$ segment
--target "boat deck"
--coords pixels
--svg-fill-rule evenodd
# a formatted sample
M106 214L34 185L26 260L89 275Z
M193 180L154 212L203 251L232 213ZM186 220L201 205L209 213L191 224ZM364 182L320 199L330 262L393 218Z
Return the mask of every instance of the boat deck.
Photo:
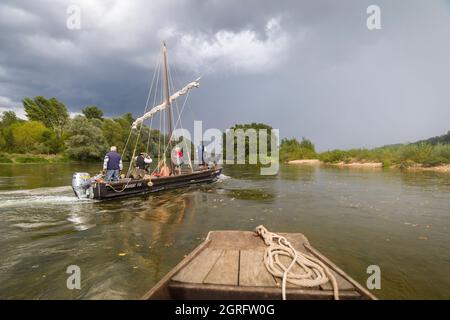
M208 238L168 274L151 290L143 298L148 299L281 299L281 280L274 278L267 270L263 262L264 251L266 247L262 239L252 232L238 231L214 231L209 233ZM375 299L375 297L316 250L311 247L306 237L301 233L289 234L280 234L285 236L298 251L314 255L327 265L335 276L338 284L340 299ZM327 284L311 288L301 288L287 284L287 299L333 299L332 285Z

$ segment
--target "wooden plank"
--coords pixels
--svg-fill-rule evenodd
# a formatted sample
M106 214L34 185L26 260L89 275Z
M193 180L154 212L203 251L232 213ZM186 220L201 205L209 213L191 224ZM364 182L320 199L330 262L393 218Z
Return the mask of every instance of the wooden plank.
M144 298L203 299L276 299L281 298L281 290L276 281L265 268L263 261L263 255L266 247L263 241L252 232L230 231L211 231L205 241L162 279L155 287L146 294ZM341 299L375 299L377 298L310 245L304 234L296 234L280 234L286 237L297 250L311 254L319 259L331 268L333 273L336 277L340 288L339 294ZM321 289L313 288L309 289L287 286L287 299L333 299L333 293L330 285L323 285ZM230 275L224 275L222 280L219 271L233 270L233 267L224 267L230 263L225 261L237 259L228 257L228 255L235 257L237 253L225 254L224 250L239 251L238 266L238 287ZM209 283L220 282L231 283L226 285Z
M145 300L154 299L162 299L166 300L171 298L169 290L168 285L173 276L177 274L179 270L180 270L190 263L190 261L200 254L209 244L211 240L207 239L199 245L178 264L170 271L152 288L141 298Z
M371 293L365 288L360 284L352 278L317 250L308 244L305 244L305 248L318 258L329 267L334 271L340 275L354 286L356 291L360 293L365 299L376 300L377 300L377 297Z
M254 232L248 231L211 231L207 237L211 240L210 247L212 248L223 249L246 250L257 250L262 251L266 249L266 246L262 238ZM309 243L305 236L300 233L280 233L280 235L285 237L297 250L303 253L307 252L303 245Z
M214 285L208 285L206 284L200 285L176 282L171 281L169 286L173 299L178 300L193 300L191 299L201 300L281 300L282 293L280 288L272 287L253 287ZM314 290L287 289L287 300L334 300L332 291ZM358 300L362 298L358 292L354 291L343 291L340 296L340 300Z
M345 279L340 275L334 271L335 270L330 269L331 273L335 276L339 291L354 290L355 290L355 286ZM328 282L324 284L319 287L323 290L333 290L332 286L330 282Z
M260 286L271 287L276 286L275 278L270 274L267 270L264 264L264 252L260 251L248 250L241 250L240 253L239 276L239 286Z
M222 250L218 250L206 248L196 257L187 265L178 272L171 280L189 283L194 283L201 284L216 262L219 257L222 253Z
M209 233L209 237L211 241L210 247L213 248L231 250L264 250L265 246L263 240L259 237L253 232L245 231L213 231Z
M307 250L306 250L304 245L309 243L307 239L303 234L299 233L280 233L280 235L286 238L297 251L308 254Z
M238 286L239 260L239 250L224 250L211 270L205 278L204 283L211 284L233 285Z

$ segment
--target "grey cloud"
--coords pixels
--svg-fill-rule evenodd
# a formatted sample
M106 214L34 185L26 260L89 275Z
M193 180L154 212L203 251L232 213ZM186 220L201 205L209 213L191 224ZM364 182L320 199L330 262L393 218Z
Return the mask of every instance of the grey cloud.
M371 146L419 139L449 131L450 93L446 87L449 79L450 30L449 7L445 1L375 1L382 9L382 30L369 32L366 27L366 9L373 1L344 0L340 1L193 1L98 1L94 7L91 1L4 1L0 4L0 22L0 96L14 104L26 96L42 95L59 97L74 113L87 104L98 104L110 117L128 111L141 115L163 31L174 30L182 35L202 36L212 42L217 32L226 31L234 35L250 30L262 44L269 39L265 30L269 19L280 18L280 28L288 41L284 51L271 57L276 63L272 68L256 65L262 72L250 72L243 67L230 72L230 60L223 60L202 78L201 88L191 95L191 112L186 112L186 126L195 119L203 119L208 127L225 128L240 122L261 121L279 128L282 136L310 137L320 149ZM179 84L192 79L199 74L189 67L184 54L176 54L180 46L180 36L173 36L168 44ZM66 28L66 5L78 2L82 9L82 29L74 32ZM216 60L205 60L204 70Z

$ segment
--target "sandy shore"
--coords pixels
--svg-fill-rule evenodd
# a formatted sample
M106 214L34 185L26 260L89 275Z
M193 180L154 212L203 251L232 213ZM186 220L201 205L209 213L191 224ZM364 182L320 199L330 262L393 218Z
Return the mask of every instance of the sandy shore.
M348 163L341 162L337 163L330 164L332 165L341 167L360 168L382 168L383 166L384 165L380 162L354 162Z
M300 160L293 160L286 162L289 164L296 164L313 165L317 165L321 164L321 161L317 159L304 159Z
M412 166L407 168L406 170L411 171L428 171L439 172L450 173L450 165L443 165L431 167L425 167L418 165L414 166Z
M353 162L347 163L343 162L333 163L324 163L318 159L303 159L301 160L292 160L287 162L287 164L306 165L318 165L323 164L343 168L363 168L374 169L383 168L383 164L380 162ZM406 170L411 171L429 171L446 173L450 173L450 164L446 165L443 165L431 167L424 167L421 165L416 165L406 168ZM400 169L399 165L394 165L389 168L394 169Z

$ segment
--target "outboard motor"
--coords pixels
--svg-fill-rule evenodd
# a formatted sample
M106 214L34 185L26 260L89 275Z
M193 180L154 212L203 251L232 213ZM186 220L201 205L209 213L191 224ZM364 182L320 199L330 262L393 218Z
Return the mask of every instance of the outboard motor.
M89 174L87 173L83 173L77 172L73 174L72 182L72 186L73 190L77 197L81 199L84 198L92 198L93 196L91 184L91 178Z

